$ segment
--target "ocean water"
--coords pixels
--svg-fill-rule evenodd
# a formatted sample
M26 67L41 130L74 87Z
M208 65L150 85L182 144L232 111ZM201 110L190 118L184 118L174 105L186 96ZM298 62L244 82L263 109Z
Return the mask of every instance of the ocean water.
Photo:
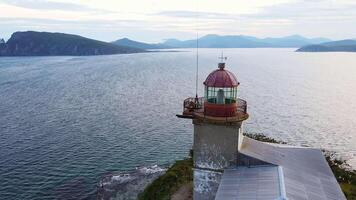
M150 172L149 166L164 166L187 156L192 144L192 126L190 120L179 119L174 116L182 111L182 102L186 97L195 95L195 49L187 49L181 52L169 52L83 57L0 57L0 199L96 199L98 188L107 175L118 173L118 183L131 178L121 172L131 171L137 177ZM224 49L224 54L228 56L227 69L235 73L240 83L239 96L247 101L250 118L245 122L244 131L264 134L286 141L291 144L311 146L335 151L356 168L356 53L297 53L292 49ZM199 94L203 94L202 82L211 71L217 68L218 57L222 51L218 49L200 49ZM120 200L120 190L117 196Z

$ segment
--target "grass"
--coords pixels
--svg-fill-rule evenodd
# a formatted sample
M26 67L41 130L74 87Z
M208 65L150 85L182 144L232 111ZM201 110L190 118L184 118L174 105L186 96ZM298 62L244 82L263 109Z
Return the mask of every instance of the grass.
M138 200L169 200L174 193L179 190L180 187L188 183L192 182L193 178L193 153L191 150L190 157L183 160L176 161L167 171L166 173L151 183L139 196ZM323 150L325 157L337 180L340 185L343 192L348 200L356 200L356 170L351 170L351 167L343 160L337 159L334 152ZM287 144L285 142L268 137L262 134L245 133L244 135L253 139L264 142L283 144Z
M351 168L346 162L346 161L338 159L335 158L335 153L323 150L325 157L337 180L341 187L341 188L345 195L348 200L356 200L356 170L351 170Z
M276 140L272 138L266 136L262 134L256 133L244 133L244 136L246 136L252 139L259 140L257 141L272 143L283 144L287 144L286 142L278 140Z
M343 183L340 184L340 185L345 195L348 200L356 200L356 185L349 184Z
M179 190L180 187L193 181L193 166L192 151L190 157L183 160L176 161L166 172L166 173L155 180L149 185L145 189L138 197L139 200L169 200L174 193Z

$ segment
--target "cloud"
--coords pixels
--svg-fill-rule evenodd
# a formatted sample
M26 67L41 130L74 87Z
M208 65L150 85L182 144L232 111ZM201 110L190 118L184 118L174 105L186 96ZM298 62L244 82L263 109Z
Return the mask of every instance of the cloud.
M280 4L278 5L265 7L261 12L253 14L244 14L240 16L246 19L257 19L255 20L264 19L285 19L293 21L299 21L303 20L308 23L325 21L324 22L347 20L356 20L356 3L344 3L337 2L333 0L309 0L307 1L299 1L291 3Z
M128 0L93 0L89 1L79 0L0 0L0 15L1 35L10 35L11 31L24 30L54 31L80 34L109 41L115 39L120 35L127 37L134 36L138 39L142 38L147 41L151 40L148 36L152 37L154 41L159 41L159 38L169 38L178 37L182 39L189 39L195 35L198 28L200 34L225 34L229 35L238 34L252 35L262 37L301 34L310 37L317 37L344 38L355 37L356 31L354 24L356 20L356 0L248 0L223 0L219 2L212 0L199 0L199 12L194 12L195 3L190 0L152 0L148 1Z
M164 38L179 36L188 39L187 34L190 36L189 32L196 27L190 26L183 22L172 23L141 20L130 19L130 20L111 19L83 20L70 20L52 19L30 18L12 18L0 17L0 23L1 31L0 38L4 37L7 40L13 32L31 30L35 31L60 32L81 35L85 37L93 38L98 40L111 41L116 40L121 37L128 37L146 41L159 42Z
M83 4L70 3L66 2L61 2L45 0L2 0L1 2L4 4L10 5L18 7L23 8L38 10L52 10L73 11L88 11L103 12L104 10L92 8ZM109 12L107 11L105 10L105 12Z
M170 17L183 18L192 18L197 19L195 18L206 19L228 19L230 20L235 18L239 16L237 15L223 13L211 12L202 12L184 11L164 11L162 12L156 13L155 15Z

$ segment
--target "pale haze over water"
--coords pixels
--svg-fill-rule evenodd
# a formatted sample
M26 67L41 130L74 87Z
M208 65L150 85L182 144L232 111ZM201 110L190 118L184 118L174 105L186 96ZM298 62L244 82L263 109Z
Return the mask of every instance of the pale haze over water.
M131 170L138 166L164 165L187 156L192 144L192 121L175 118L175 114L182 112L182 102L186 97L195 95L195 49L180 52L150 53L120 55L81 57L0 57L0 197L6 199L46 199L74 197L95 199L95 186L104 174L115 171ZM304 145L336 151L340 155L347 159L356 167L356 91L356 53L297 53L292 49L224 49L224 54L228 56L227 69L235 73L240 83L239 96L247 101L250 117L246 122L244 128L247 132L262 133L295 145ZM217 68L218 57L222 51L217 49L200 49L199 94L203 94L202 82L211 71Z

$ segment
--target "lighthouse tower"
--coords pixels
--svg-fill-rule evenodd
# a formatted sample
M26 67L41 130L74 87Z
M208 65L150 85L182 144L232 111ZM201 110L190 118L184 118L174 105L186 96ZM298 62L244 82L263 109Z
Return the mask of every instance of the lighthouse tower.
M209 74L204 83L205 88L204 97L193 97L185 99L183 105L183 113L177 116L181 118L191 118L194 125L194 142L193 146L194 174L194 200L205 199L214 199L221 175L223 170L232 166L236 166L238 157L238 152L240 148L242 140L242 122L248 118L246 101L238 98L237 87L240 85L233 73L225 69L225 62L218 63L218 68Z

